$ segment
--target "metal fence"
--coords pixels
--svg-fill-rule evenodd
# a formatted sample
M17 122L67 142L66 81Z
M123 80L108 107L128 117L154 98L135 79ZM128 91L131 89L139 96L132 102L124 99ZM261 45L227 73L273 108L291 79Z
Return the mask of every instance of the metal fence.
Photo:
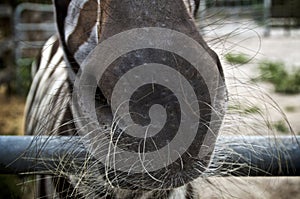
M51 5L43 4L26 3L19 4L14 13L14 31L15 53L15 62L22 58L31 58L36 56L43 45L48 38L56 32L56 28L54 23L53 10L53 6Z
M300 136L266 137L268 136L245 136L241 137L221 136L217 141L212 161L207 171L202 174L206 176L300 176ZM81 137L59 136L0 136L0 173L5 174L19 173L26 174L51 174L58 169L59 165L65 164L61 169L66 169L68 165L73 165L73 168L78 168L88 164L95 165L95 159L93 159L84 145Z
M207 17L216 16L236 17L244 16L251 17L260 24L264 24L265 28L264 36L269 36L270 34L271 28L275 28L277 27L284 28L289 31L292 28L300 28L300 0L236 0L201 0L200 4L202 13L199 14L203 18Z

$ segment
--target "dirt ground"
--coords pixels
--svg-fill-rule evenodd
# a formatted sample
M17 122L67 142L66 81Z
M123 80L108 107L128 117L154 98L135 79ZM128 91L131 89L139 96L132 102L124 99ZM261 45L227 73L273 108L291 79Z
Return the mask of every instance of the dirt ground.
M23 133L23 118L25 102L25 98L14 96L10 96L10 97L5 95L5 89L4 87L0 87L0 133L4 135L22 135Z
M217 52L221 59L226 77L226 81L231 99L244 102L249 106L264 106L269 107L263 110L264 116L260 118L269 122L282 120L286 118L294 131L285 133L277 132L275 134L300 135L300 94L291 95L287 95L275 93L273 85L260 82L256 84L250 82L252 78L258 77L258 63L263 60L278 61L283 62L289 71L295 68L300 68L300 30L291 30L289 33L282 29L272 29L270 37L263 37L265 29L248 20L236 19L230 22L212 25L206 27L203 31L204 37ZM300 177L278 177L266 178L262 177L256 178L211 178L208 184L205 180L200 180L196 182L199 186L200 198L204 198L215 199L219 198L260 199L289 199L300 198ZM240 121L234 120L237 126L230 126L230 130L236 128L235 135L247 135L245 134L263 135L267 134L261 126L251 125L251 119L257 120L257 117L251 117L248 115L243 115L241 120L246 123L245 128L238 127ZM250 57L249 63L241 65L233 65L225 62L224 55L228 53L244 53ZM293 107L293 111L287 111L288 107ZM227 119L232 123L234 117ZM226 131L226 124L223 130ZM209 25L214 23L207 22Z

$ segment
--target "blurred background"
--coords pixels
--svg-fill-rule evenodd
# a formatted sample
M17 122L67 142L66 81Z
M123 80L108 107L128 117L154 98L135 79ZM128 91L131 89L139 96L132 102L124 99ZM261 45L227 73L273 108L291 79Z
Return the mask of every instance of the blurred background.
M201 0L200 9L196 23L205 40L219 55L224 68L231 101L228 106L229 112L243 117L243 122L248 121L244 118L253 118L262 112L269 117L267 127L276 131L279 135L300 134L300 17L300 0ZM43 44L56 30L53 20L53 14L51 0L0 0L0 135L23 135L23 115L26 96L32 80L31 73L31 65ZM249 179L240 184L240 179L227 180L211 179L215 186L207 186L207 181L199 182L199 191L202 198L300 198L300 182L299 177L293 178L275 178L271 179L263 178ZM0 199L16 198L34 198L31 177L6 175L0 175ZM270 97L274 103L280 107L280 111L272 111L268 109L266 114L264 108L267 103L264 99L254 101L261 96L261 92ZM232 125L225 124L232 122L232 118L226 118L223 132L232 131ZM239 135L251 134L251 130L243 128L234 131L239 131ZM251 91L250 87L256 87Z

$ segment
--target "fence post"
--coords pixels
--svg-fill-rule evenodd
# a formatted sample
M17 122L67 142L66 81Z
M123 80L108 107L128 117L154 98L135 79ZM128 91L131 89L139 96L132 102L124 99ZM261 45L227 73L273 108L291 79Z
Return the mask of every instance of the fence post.
M264 0L264 26L265 26L264 35L266 37L270 36L270 26L271 10L272 0Z

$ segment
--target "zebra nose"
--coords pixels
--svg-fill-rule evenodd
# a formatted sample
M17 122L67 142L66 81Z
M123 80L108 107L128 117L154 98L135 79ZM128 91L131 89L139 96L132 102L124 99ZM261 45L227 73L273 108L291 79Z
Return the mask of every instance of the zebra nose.
M94 118L97 122L88 120L85 126L89 126L89 132L94 132L86 136L93 143L91 152L105 168L106 177L113 185L128 189L152 189L178 187L200 176L205 170L209 163L224 112L225 94L223 78L220 74L216 62L201 45L179 33L168 29L152 28L128 30L99 44L88 57L88 61L83 63L84 69L79 80L75 82L75 89L80 91L77 98L83 107L83 118ZM92 91L84 87L85 81L96 84L100 89L108 103L107 107L94 116L88 115L94 112L95 104L90 102L94 100ZM110 132L96 131L98 127L103 130L103 123L110 123ZM157 35L163 38L155 40ZM162 44L161 40L170 40ZM140 41L135 40L140 37Z

